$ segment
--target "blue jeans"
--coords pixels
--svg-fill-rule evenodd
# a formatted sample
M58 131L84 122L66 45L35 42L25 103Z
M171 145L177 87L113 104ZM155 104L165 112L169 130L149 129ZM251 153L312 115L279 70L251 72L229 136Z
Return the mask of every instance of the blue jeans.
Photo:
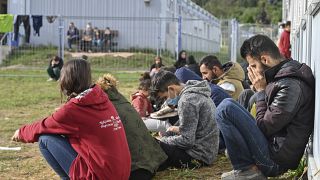
M218 124L219 129L222 133L231 162L235 170L245 170L250 168L251 166L256 165L263 174L267 176L276 176L282 172L278 164L277 164L270 158L268 146L268 142L264 135L261 131L257 126L255 120L247 110L242 107L242 106L232 99L228 98L223 100L217 108L216 113L216 117Z
M77 156L77 152L72 148L67 138L65 138L59 135L41 135L39 138L38 143L39 141L39 147L42 154L48 163L57 174L59 175L61 179L69 179L69 171L72 163L76 157Z

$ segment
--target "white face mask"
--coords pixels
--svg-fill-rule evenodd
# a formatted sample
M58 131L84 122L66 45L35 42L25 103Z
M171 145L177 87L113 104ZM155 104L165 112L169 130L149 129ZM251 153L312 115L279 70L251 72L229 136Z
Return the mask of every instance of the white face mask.
M88 29L92 27L89 25L86 26L87 30Z

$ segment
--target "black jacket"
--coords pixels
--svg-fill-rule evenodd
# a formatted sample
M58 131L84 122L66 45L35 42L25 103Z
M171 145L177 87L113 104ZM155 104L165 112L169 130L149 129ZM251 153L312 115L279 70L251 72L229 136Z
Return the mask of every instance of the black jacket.
M282 62L278 65L266 71L265 76L268 84L265 90L258 93L256 106L257 110L257 117L256 115L257 124L268 140L269 144L271 158L284 169L296 169L304 152L306 145L313 130L314 122L315 96L315 80L310 68L306 65L293 60L287 60Z

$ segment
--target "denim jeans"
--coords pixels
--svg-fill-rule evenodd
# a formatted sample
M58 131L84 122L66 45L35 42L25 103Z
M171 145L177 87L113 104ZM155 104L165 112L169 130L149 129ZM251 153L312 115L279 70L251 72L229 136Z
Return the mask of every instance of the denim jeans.
M77 156L77 152L72 148L67 138L65 138L59 135L41 135L39 138L38 143L39 141L39 147L42 154L48 163L55 172L59 175L61 179L66 180L64 179L69 179L69 171L72 163L76 157Z
M282 172L281 171L278 164L275 163L270 157L268 146L268 142L264 135L261 131L257 126L255 120L247 110L235 101L230 98L223 100L221 104L217 108L216 113L216 117L220 131L221 131L225 142L229 157L233 166L234 170L245 170L249 168L253 165L256 165L263 174L267 176L275 176Z

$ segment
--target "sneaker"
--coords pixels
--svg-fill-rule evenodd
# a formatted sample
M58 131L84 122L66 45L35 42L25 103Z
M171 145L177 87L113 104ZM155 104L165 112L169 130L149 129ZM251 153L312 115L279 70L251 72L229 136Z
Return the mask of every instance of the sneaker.
M53 78L49 78L47 81L47 82L54 81L54 79Z
M221 176L221 180L264 180L268 179L258 170L254 170L250 169L248 170L243 171L241 170L233 170L229 172L225 173L224 172Z

